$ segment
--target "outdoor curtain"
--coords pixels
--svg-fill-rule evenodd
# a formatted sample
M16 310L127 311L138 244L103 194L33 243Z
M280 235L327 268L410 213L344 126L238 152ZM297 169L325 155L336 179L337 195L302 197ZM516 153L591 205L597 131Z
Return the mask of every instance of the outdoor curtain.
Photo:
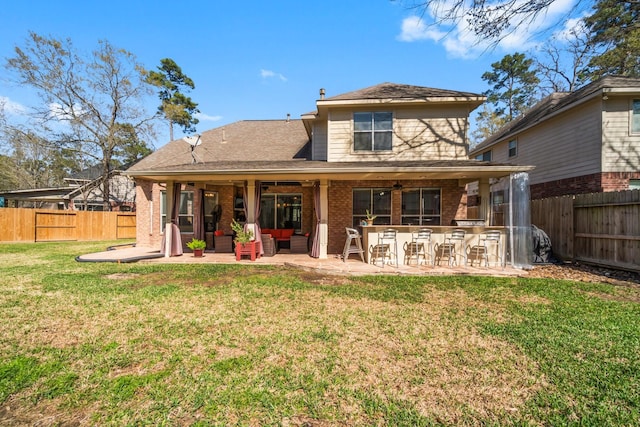
M176 182L174 185L174 197L171 202L170 215L171 221L170 226L172 231L171 233L172 237L171 242L168 242L170 249L170 256L178 256L183 254L182 244L180 230L178 224L178 220L181 196L181 184ZM167 234L165 230L161 244L161 252L165 252Z
M264 255L264 249L262 245L261 232L261 228L259 222L259 217L261 210L261 186L260 181L255 181L255 205L254 209L255 225L254 236L256 241L260 243L260 255ZM248 196L248 189L246 181L243 190L243 205L245 214L245 218L249 218L248 211L247 200ZM247 228L247 223L245 223L245 231Z
M196 213L194 211L193 237L196 239L205 240L204 215L205 215L204 208L204 189L200 189L197 193L198 200L194 201L196 205L200 205L200 210Z
M316 225L311 252L311 256L315 258L319 258L320 254L320 236L321 214L320 187L318 182L316 182L314 185L314 206L316 214Z

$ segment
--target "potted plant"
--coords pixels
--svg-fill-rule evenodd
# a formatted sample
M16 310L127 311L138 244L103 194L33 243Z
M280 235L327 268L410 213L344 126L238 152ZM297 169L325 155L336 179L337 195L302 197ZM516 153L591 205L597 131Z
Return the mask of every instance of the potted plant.
M186 246L193 251L194 257L202 257L203 255L204 250L206 247L206 242L203 240L192 238L192 240L186 243Z
M234 241L237 244L243 244L251 242L253 239L253 232L249 230L245 231L243 225L238 223L234 218L231 223L231 227L235 234Z
M366 222L369 226L373 225L374 221L377 217L377 215L372 215L367 208L366 213Z
M235 235L234 239L235 245L236 259L239 261L242 255L250 255L252 260L254 260L256 256L256 249L255 242L253 239L253 232L250 230L245 230L242 224L238 223L234 218L231 223L231 227Z

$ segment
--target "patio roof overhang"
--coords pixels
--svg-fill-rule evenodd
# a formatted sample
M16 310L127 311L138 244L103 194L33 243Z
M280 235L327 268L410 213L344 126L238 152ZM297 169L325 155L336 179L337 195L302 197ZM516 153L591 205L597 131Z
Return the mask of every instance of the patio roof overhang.
M517 172L526 172L532 170L534 166L522 166L506 164L498 164L468 160L470 161L406 162L308 162L271 162L264 164L260 162L237 164L201 164L183 165L152 170L136 170L124 172L129 176L158 182L175 181L201 182L250 180L291 181L310 181L323 180L336 181L351 180L454 179L459 180L462 184L487 178L499 178Z

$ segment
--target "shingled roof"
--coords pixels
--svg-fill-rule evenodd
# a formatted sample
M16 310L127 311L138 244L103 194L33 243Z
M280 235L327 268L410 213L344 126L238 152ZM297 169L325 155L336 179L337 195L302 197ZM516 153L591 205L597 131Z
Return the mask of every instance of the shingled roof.
M192 164L194 159L200 164L228 162L275 161L287 161L307 159L310 141L301 120L247 120L236 122L201 133L201 144L192 151L191 146L181 139L169 143L143 159L128 170L130 171L160 169L176 166L182 166Z
M440 97L445 98L457 97L470 98L484 98L483 95L468 92L464 92L417 86L400 84L386 82L377 85L346 93L331 97L326 98L325 101L348 100L385 99L393 98L394 99L413 99L436 98Z
M540 101L525 113L517 118L506 124L494 134L476 146L470 152L470 156L489 147L500 141L513 137L518 133L549 118L558 112L607 89L620 88L627 88L634 89L640 92L640 79L620 76L608 76L586 85L574 92L555 92Z

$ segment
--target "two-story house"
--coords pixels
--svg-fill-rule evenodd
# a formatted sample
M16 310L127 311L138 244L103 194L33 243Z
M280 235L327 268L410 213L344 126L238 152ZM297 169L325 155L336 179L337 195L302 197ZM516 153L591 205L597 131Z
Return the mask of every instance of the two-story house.
M530 191L533 199L573 194L612 191L640 188L640 79L624 77L605 77L570 93L553 93L538 103L523 115L507 124L499 131L470 151L470 158L508 163L534 165L535 169L530 174Z
M345 228L359 225L368 211L377 216L375 224L451 225L457 218L466 218L466 183L477 181L488 202L489 181L531 168L492 162L478 162L468 158L467 132L470 112L486 100L483 96L471 93L414 86L386 83L328 98L322 89L314 111L303 115L301 120L240 121L204 132L197 141L176 140L169 143L131 167L126 173L135 178L137 189L137 245L156 247L160 245L165 227L172 215L185 238L207 235L218 229L230 234L230 221L235 218L256 229L293 229L295 233L311 235L312 256L322 258L342 252L345 241ZM486 215L490 208L486 204L480 215Z

